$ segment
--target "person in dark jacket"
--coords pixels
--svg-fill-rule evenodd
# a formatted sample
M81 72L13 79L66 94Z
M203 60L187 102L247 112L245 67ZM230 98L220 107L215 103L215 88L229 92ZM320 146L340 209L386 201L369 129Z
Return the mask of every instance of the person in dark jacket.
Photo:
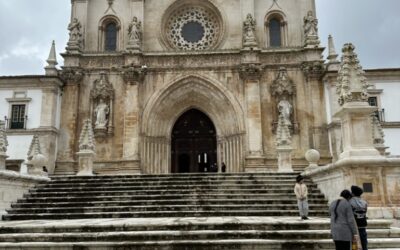
M362 250L368 250L367 231L366 233L367 223L367 212L368 204L365 200L360 197L363 193L363 189L357 186L353 186L352 185L351 190L353 196L350 201L351 207L352 205L353 212L356 222L362 246Z
M330 205L329 211L331 218L331 231L332 237L335 243L336 250L351 250L352 241L358 241L358 232L357 227L355 222L352 208L349 201L352 197L351 191L347 190L343 190L340 195L343 198L333 201Z

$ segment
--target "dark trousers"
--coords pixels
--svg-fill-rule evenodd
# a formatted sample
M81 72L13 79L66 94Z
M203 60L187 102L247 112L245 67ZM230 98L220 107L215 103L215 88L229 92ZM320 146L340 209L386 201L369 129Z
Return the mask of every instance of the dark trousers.
M334 241L335 243L336 250L351 250L351 241Z
M367 235L366 228L358 228L360 240L362 245L362 249L364 250L368 250L368 246Z

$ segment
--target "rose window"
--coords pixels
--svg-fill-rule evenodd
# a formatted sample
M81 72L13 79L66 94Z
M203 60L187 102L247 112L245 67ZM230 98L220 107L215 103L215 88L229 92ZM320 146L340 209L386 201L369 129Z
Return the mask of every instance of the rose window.
M173 13L168 20L166 29L167 31L166 37L169 43L174 47L183 50L205 50L214 47L218 41L220 30L221 29L219 20L213 12L203 7L196 6L198 7L187 6L179 9Z

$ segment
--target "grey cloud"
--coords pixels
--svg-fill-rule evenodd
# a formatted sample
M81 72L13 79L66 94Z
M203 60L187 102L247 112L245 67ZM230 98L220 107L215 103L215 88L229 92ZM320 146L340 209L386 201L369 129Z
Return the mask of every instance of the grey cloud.
M324 47L327 43L327 36L332 33L338 53L345 42L353 42L356 46L362 65L367 68L400 67L400 51L398 47L400 43L400 17L398 13L400 6L400 0L316 0L319 22L320 38ZM56 40L57 52L63 52L68 38L67 26L69 21L70 9L70 0L0 0L0 22L3 26L0 30L0 75L29 74L44 74L43 66L47 57L52 39ZM62 63L62 58L58 56L59 62Z

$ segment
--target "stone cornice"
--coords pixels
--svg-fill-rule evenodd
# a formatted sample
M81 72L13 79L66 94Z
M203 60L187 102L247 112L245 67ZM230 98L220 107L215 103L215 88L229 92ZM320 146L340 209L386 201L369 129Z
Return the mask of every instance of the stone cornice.
M12 77L8 76L6 77L0 77L0 89L6 89L4 88L11 89L17 89L21 88L25 89L29 88L40 89L57 88L61 88L64 84L64 82L58 77L34 76L36 77L28 76L14 76Z
M41 128L27 129L6 129L6 132L8 136L21 135L45 134L51 133L50 134L58 135L59 131L57 128L53 127L39 127Z
M2 170L1 172L0 170L0 179L5 179L13 181L33 182L46 182L50 181L50 178L38 176L27 175L23 175L13 171Z

